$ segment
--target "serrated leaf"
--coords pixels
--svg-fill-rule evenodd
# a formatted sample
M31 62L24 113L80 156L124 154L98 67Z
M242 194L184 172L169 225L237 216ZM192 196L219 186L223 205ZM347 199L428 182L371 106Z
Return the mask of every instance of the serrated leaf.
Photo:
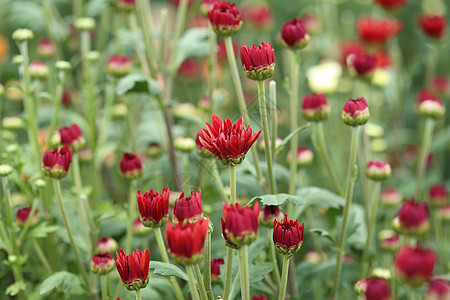
M262 280L264 276L265 275L271 272L274 267L274 263L268 262L267 263L263 263L254 265L250 265L249 270L249 276L250 284L255 283L256 283Z
M176 266L169 263L167 263L156 261L150 261L149 269L153 269L153 272L160 275L165 276L173 276L177 277L186 281L188 281L188 275Z
M326 238L334 244L336 244L336 242L335 240L327 230L319 228L313 228L308 231L315 234L316 234L320 237Z
M18 293L23 290L24 292L26 288L26 286L25 282L22 281L18 281L8 286L5 292L6 295L14 296L18 294Z
M265 239L261 238L259 238L249 246L248 251L249 263L253 263L259 256L260 254L264 252L267 247L267 242Z
M59 226L55 225L48 225L47 223L43 222L36 226L32 229L29 231L28 235L35 238L43 238L47 237L48 234L57 231L59 228Z
M61 288L65 293L69 292L72 288L77 286L81 284L81 282L78 276L72 273L65 271L61 271L53 274L46 278L42 283L40 287L40 295L44 294L56 288Z
M307 187L305 188L301 188L297 193L302 196L305 203L303 209L304 209L310 206L319 206L325 208L338 208L344 206L345 200L344 198L340 196L325 189L316 187Z
M277 206L281 205L286 201L293 204L298 206L303 205L304 201L303 202L303 197L299 195L291 195L283 193L272 195L271 194L253 197L249 202L248 204L250 204L257 200L260 200L263 205L272 205Z
M172 71L176 71L184 60L190 57L204 57L208 55L210 50L208 36L208 32L207 28L193 28L187 30L181 37L178 44L177 51L172 67Z
M162 89L156 81L152 79L146 77L140 74L130 74L121 79L118 83L114 92L118 95L122 95L127 93L136 92L147 93L152 96L162 93Z

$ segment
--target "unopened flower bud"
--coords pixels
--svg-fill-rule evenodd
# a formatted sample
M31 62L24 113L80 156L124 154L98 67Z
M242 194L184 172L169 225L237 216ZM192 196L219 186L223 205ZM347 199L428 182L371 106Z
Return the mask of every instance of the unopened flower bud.
M35 61L31 62L28 69L30 74L31 78L41 80L47 78L49 74L49 70L48 66L43 63L39 61Z
M195 141L192 138L188 137L179 137L174 140L174 148L180 151L184 152L189 153L195 149L196 145Z
M380 241L380 246L383 250L390 251L396 251L400 245L400 238L398 234L395 231L387 229L388 230L383 230L378 233L378 237Z
M418 115L426 117L430 117L434 119L438 119L442 118L445 114L445 107L440 99L436 97L430 93L424 90L422 90L419 94L417 98L416 106L416 110Z
M105 252L94 255L90 263L90 268L93 273L95 273L99 275L104 275L112 271L115 265L113 257L108 252Z
M146 155L151 158L156 158L160 156L163 152L164 150L159 143L152 143L148 145L146 151Z
M96 244L96 251L101 252L106 252L111 253L115 252L118 248L118 244L117 241L110 237L103 237L99 239Z
M282 28L281 33L282 40L284 45L293 49L301 49L307 46L309 42L310 37L306 29L302 19L293 18L294 19L284 24Z
M37 46L37 51L39 55L45 58L49 58L53 57L56 53L56 48L54 44L50 39L46 38L42 38L39 42Z
M22 65L24 60L23 61L23 56L21 55L15 55L14 57L13 55L12 61L14 65L18 66Z
M131 72L132 66L131 60L126 56L118 56L116 55L111 57L108 63L107 68L108 73L116 77L122 77L127 75Z
M438 208L437 214L438 215L436 216L445 221L450 221L450 205L445 205L443 206Z
M15 40L20 42L32 39L34 36L33 32L31 30L27 29L18 29L13 32L12 37Z
M366 167L366 176L370 179L377 181L383 181L389 178L391 174L391 168L388 162L382 161L369 161L369 162Z
M281 222L284 216L283 212L282 212L278 206L272 205L267 205L269 206L264 206L260 211L259 215L259 219L261 224L266 227L273 228L274 226L274 221L276 220L280 222Z
M135 10L136 8L135 0L118 0L116 4L118 9L125 12L131 12Z
M220 282L219 276L220 274L220 266L225 264L225 262L223 258L215 258L211 260L211 280L214 282Z
M448 194L446 186L443 184L436 184L431 186L429 190L428 197L430 205L435 206L441 206L447 204L448 204Z
M377 278L385 279L386 280L390 280L392 276L391 272L389 269L381 268L374 268L371 273L371 276Z
M231 3L224 0L223 2L217 1L212 8L208 13L208 17L213 29L218 35L225 36L229 36L233 35L239 31L242 25L241 14L240 9L236 8L235 3Z
M97 62L99 60L100 56L100 52L96 51L89 51L86 55L86 60L87 58L88 62L93 63Z
M446 300L450 299L450 281L449 281L445 279L434 279L429 282L427 293L426 291L424 300Z
M55 179L60 179L66 176L68 171L71 164L72 156L72 150L69 150L67 146L63 146L58 152L58 148L55 148L51 151L45 152L43 158L42 169L45 175L51 177Z
M127 179L130 180L136 179L142 176L143 172L143 168L142 163L140 159L137 155L130 153L124 153L120 163L120 174Z
M395 278L412 286L419 286L429 281L433 274L433 270L437 259L436 253L432 249L423 248L419 245L414 247L404 244L397 253L394 262L394 266Z
M24 226L27 222L31 212L32 208L33 207L25 207L18 209L16 215L16 221L20 226ZM30 226L34 226L38 221L38 213L39 212L35 211L30 222Z
M382 204L390 206L395 206L402 202L402 195L396 189L392 188L386 188L381 191L380 202Z
M410 200L404 201L396 217L393 222L394 229L400 232L411 235L420 235L426 232L429 228L429 211L428 204L415 201L412 197Z
M86 17L82 18L79 18L75 21L74 25L77 30L82 31L90 31L94 29L96 25L94 19Z
M22 129L24 127L24 123L22 119L18 117L4 117L2 121L2 128L4 129L13 131Z
M444 36L445 31L446 27L446 20L445 16L439 15L423 15L425 16L421 16L418 20L419 25L424 33L429 37L432 38L439 39Z
M126 105L122 103L117 103L113 105L112 112L113 117L119 119L125 118L127 116L128 110L127 105Z
M275 50L271 46L270 42L266 43L262 41L262 45L248 47L244 44L241 48L240 54L241 60L244 70L245 75L249 78L253 80L261 81L269 78L273 76L275 64Z
M352 72L361 77L368 77L372 75L375 69L377 61L375 56L370 55L363 53L359 53L357 54L352 54L347 57L347 65Z
M298 147L297 151L296 158L295 157L298 166L302 167L307 166L311 164L314 158L314 154L310 148L308 147ZM287 158L289 162L290 161L292 156L290 152L288 152Z
M281 253L285 255L291 256L300 249L301 245L302 246L304 234L304 224L300 225L299 219L294 221L289 219L286 214L285 217L280 223L276 219L274 222L273 241L276 249Z
M66 61L58 60L55 64L56 69L60 71L70 71L72 66L71 66L70 62Z
M341 117L345 124L352 126L357 126L364 125L369 120L370 116L369 108L368 108L366 100L362 97L348 100L344 106Z
M305 120L315 122L319 122L327 119L330 113L330 108L327 102L325 95L323 93L317 94L307 95L303 98L302 109L302 115Z

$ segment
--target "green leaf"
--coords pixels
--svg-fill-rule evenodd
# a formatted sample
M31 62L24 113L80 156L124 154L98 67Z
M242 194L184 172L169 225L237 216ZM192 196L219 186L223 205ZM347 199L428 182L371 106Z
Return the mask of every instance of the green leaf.
M46 238L49 233L56 232L59 228L59 226L53 225L48 225L48 223L44 222L36 226L32 229L29 231L28 235L35 238Z
M303 197L299 195L291 195L283 193L272 195L271 194L253 197L249 202L248 204L250 204L257 200L260 200L263 205L272 205L277 206L281 205L285 202L287 201L293 204L298 206L303 205L304 201L303 202Z
M154 274L158 274L164 276L173 276L177 277L186 281L188 281L188 275L176 266L169 263L167 263L156 261L150 261L149 269L153 269Z
M309 127L310 127L311 124L308 121L308 123L300 127L299 127L293 131L287 136L282 140L281 144L279 144L276 148L276 153L279 153L284 147L295 135Z
M336 245L336 241L335 241L334 237L332 237L328 231L324 229L318 228L313 228L309 230L309 232L317 234L320 237L326 238L327 239L332 242L332 243Z
M193 28L186 31L181 37L178 44L177 51L172 67L172 71L176 71L184 60L190 57L204 57L208 55L210 51L208 36L208 32L207 28Z
M140 74L130 74L121 79L118 83L116 87L115 91L117 95L121 95L132 92L136 92L147 93L152 96L162 93L162 89L159 85L158 82L152 79L146 77Z
M61 271L53 274L46 278L42 283L40 287L40 295L44 294L56 288L62 288L65 293L69 292L72 288L77 286L81 284L81 282L78 276L72 273L65 271Z
M340 196L325 189L316 187L305 187L307 188L302 188L296 193L303 197L305 204L303 210L310 206L319 206L325 208L336 208L343 207L345 202L344 198Z
M265 275L271 272L274 267L274 263L269 262L267 263L263 263L254 265L250 265L249 270L249 276L250 284L255 283L256 283L262 280L264 276Z
M249 246L248 251L249 263L252 263L261 255L259 254L264 253L267 247L267 240L263 239L264 238L259 238Z
M22 281L18 281L8 286L5 292L6 295L14 296L18 294L18 293L23 290L24 292L26 288L26 286L25 282Z

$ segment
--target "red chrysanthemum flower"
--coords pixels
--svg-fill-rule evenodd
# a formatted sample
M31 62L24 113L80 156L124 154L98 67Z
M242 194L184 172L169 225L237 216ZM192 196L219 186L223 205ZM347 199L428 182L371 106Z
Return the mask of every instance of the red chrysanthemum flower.
M366 52L362 52L357 54L352 54L347 57L347 64L350 69L351 70L359 76L367 76L372 75L372 74L375 69L377 65L377 60L376 56L371 55L364 53Z
M85 140L82 132L78 125L76 123L69 126L64 127L60 129L59 128L59 132L61 140L61 144L66 145L70 148L71 148L75 151L77 151L83 148L85 144Z
M67 173L71 164L72 154L72 150L69 150L67 146L63 146L58 153L58 148L55 148L51 151L47 151L44 153L43 160L42 169L45 175L53 178L58 179L62 178L67 175Z
M366 176L372 180L381 181L385 180L389 178L391 174L391 167L389 163L385 161L369 161L366 166Z
M300 225L299 220L289 220L286 214L284 218L280 223L275 219L274 223L273 242L277 250L281 253L285 255L291 256L300 249L301 245L302 246L304 234L304 223Z
M243 118L241 117L234 125L229 118L223 121L217 116L213 114L211 121L211 125L206 122L207 129L202 129L203 133L203 137L200 137L200 141L204 147L210 151L225 165L235 165L241 163L244 159L246 154L259 137L261 130L254 134L252 134L252 130L250 124L245 130L243 123Z
M422 234L429 229L429 209L427 203L418 202L413 198L409 199L411 200L404 201L394 220L394 226L398 231L403 232L407 234Z
M242 25L241 14L240 9L236 8L235 3L231 3L224 0L223 2L216 2L212 8L208 13L208 17L214 31L219 35L225 36L229 36L233 35L240 30Z
M435 118L433 119L438 119L442 118L445 114L445 107L440 99L427 90L421 90L417 98L416 105L416 109L417 113L421 116Z
M191 191L191 196L186 198L183 192L180 196L176 201L174 206L174 210L173 214L176 221L182 222L186 220L192 223L199 220L203 218L203 213L201 199L201 190L198 192Z
M437 259L436 253L430 249L423 248L420 246L413 247L406 245L400 248L396 255L394 262L394 270L396 274L396 278L415 286L428 282L433 274L433 270Z
M259 219L262 225L267 226L265 227L273 228L275 219L276 220L281 221L284 215L283 213L278 206L272 205L267 205L269 206L264 206L260 211Z
M251 26L259 30L263 30L271 27L274 20L272 10L270 6L264 3L250 3L246 4L244 3L242 7L242 18Z
M435 184L431 186L430 186L428 195L429 197L429 203L432 205L439 206L444 205L448 203L448 196L447 187L443 184Z
M330 113L330 108L328 104L325 96L323 93L317 94L313 94L304 96L302 106L302 115L305 120L314 122L318 122L327 119Z
M396 10L401 8L410 0L375 0L375 2L385 9L390 11L392 10Z
M114 76L118 77L122 77L128 75L131 71L132 66L130 58L126 56L113 55L109 60L107 65L107 69L108 73Z
M121 175L126 178L130 180L132 180L141 177L143 173L143 168L142 163L140 159L137 155L130 153L125 152L127 153L124 153L120 162L120 167L119 165Z
M108 252L105 252L94 255L90 263L90 268L92 272L97 274L100 275L104 275L110 272L111 272L115 265L113 257Z
M31 206L29 207L23 207L17 210L16 217L16 221L20 226L24 226L27 222L31 212L32 208ZM38 214L37 210L36 210L33 215L32 220L31 218L30 224L31 226L35 225L38 221Z
M186 222L179 222L174 226L170 220L168 221L165 234L170 254L176 261L184 265L188 265L195 264L201 261L203 257L203 250L205 238L209 227L209 218L204 218L194 223Z
M56 51L56 48L53 42L48 38L42 38L39 42L37 46L37 51L39 55L45 58L49 58L55 55Z
M225 264L225 263L224 259L220 258L215 258L211 260L211 280L215 282L219 282L220 281L219 277L220 273L220 266Z
M380 19L373 18L365 16L363 16L358 19L357 24L357 29L358 33L362 39L368 43L373 44L382 44L391 38L399 33L402 29L402 25L400 21L394 20L388 18Z
M123 249L120 249L120 254L116 253L116 266L119 274L125 287L129 290L136 290L144 288L147 286L149 280L148 276L149 270L150 254L147 248L143 253L139 249L127 255Z
M352 126L357 126L364 125L370 119L370 114L368 106L366 100L362 97L348 100L344 106L341 117L345 124Z
M367 278L369 279L364 279L357 282L355 286L355 290L359 295L363 296L363 300L390 300L391 296L390 283L386 279L378 278Z
M148 192L142 195L139 189L137 193L137 198L138 206L140 214L140 218L144 226L149 227L159 227L163 226L166 222L169 216L169 203L170 191L168 186L162 189L162 193L156 192L152 189Z
M250 245L257 238L258 228L259 206L257 201L252 208L245 206L244 208L239 204L232 204L228 207L224 201L223 203L223 218L221 218L223 236L228 246L235 248L239 248L244 245Z
M267 79L273 76L275 64L275 50L271 46L270 42L266 43L262 41L262 45L258 45L257 48L253 43L253 47L246 47L246 44L242 45L240 53L241 60L244 71L247 77L253 80L258 80L258 81Z
M251 300L268 300L267 296L264 294L260 294L262 295L254 295Z
M103 237L99 239L96 244L96 250L99 252L107 252L111 253L117 251L118 247L118 244L116 240L110 237Z
M432 38L440 38L444 35L446 27L446 20L444 16L438 15L423 15L425 16L421 16L418 20L419 25L424 33L428 36Z
M295 18L290 21L284 24L282 28L281 33L282 40L285 45L294 49L301 49L307 46L308 42L309 44L310 37L307 31L304 23L302 19Z
M429 284L424 300L449 300L450 298L450 283L448 280L442 279L433 279Z

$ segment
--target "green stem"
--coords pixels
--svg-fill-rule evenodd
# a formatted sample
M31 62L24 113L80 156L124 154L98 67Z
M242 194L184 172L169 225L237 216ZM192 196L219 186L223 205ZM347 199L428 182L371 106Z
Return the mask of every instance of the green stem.
M154 60L155 48L156 50L155 44L156 44L155 40L153 27L152 22L150 6L147 0L136 0L136 11L139 25L141 29L144 42L146 50L145 52L147 60L148 65L152 76L156 77L156 70Z
M86 285L86 288L90 294L93 294L89 284L89 280L85 269L82 262L77 246L74 239L66 213L62 199L61 189L59 180L53 178L53 184L57 199L66 229L70 242L73 251L75 256L78 267L82 275L84 281Z
M270 141L270 136L269 127L265 97L265 90L264 81L258 81L258 96L260 109L261 121L263 130L265 146L265 151L267 163L269 182L271 195L276 193L276 185L272 157L272 149Z
M248 254L248 247L249 246L245 245L238 249L239 264L240 273L241 289L241 299L244 300L250 300L250 292L249 275Z
M418 162L416 182L415 191L415 198L420 200L421 192L421 188L423 183L423 179L425 172L427 161L428 156L432 138L435 122L432 118L427 117L425 121L424 131L423 132L421 145Z
M12 251L11 247L13 246L10 243L7 233L7 232L4 225L2 221L0 221L0 232L1 238L3 242L5 245L7 252L11 252Z
M217 38L215 33L212 28L212 25L208 22L209 44L210 48L209 59L209 75L208 94L209 100L211 104L211 107L215 107L212 105L213 101L213 93L216 87L216 77L217 55Z
M167 253L163 237L162 232L160 227L155 227L154 230L155 235L160 254L163 262L168 263L170 263ZM169 276L168 278L176 297L179 300L184 300L184 297L178 284L174 276Z
M186 269L188 276L188 282L192 300L200 300L200 298L195 283L193 266L192 265L188 265L187 264Z
M361 190L362 202L363 202L366 219L369 219L370 212L369 209L370 205L371 183L367 178L365 172L366 162L370 161L370 147L368 137L364 130L362 130L361 135L361 143L362 141L361 147L358 148L358 159L359 177Z
M277 259L274 245L272 241L273 239L273 229L269 229L267 232L268 234L267 239L269 242L269 260L274 263L273 276L274 281L277 286L280 286L280 273Z
M134 292L136 292L136 300L141 300L142 298L141 297L141 293L140 289L138 289Z
M99 150L106 143L107 135L112 114L112 109L114 101L114 97L115 93L114 91L115 87L115 79L111 78L107 83L105 99L103 113L101 123L100 131L96 150ZM96 157L97 159L96 163L99 165L100 161L98 161L99 157Z
M347 175L347 179L345 195L346 202L344 207L342 223L340 233L339 241L337 247L337 259L332 295L336 300L337 298L342 268L342 259L344 251L346 234L348 218L350 208L352 200L354 184L356 179L357 174L357 167L355 167L357 148L358 140L359 126L357 127L351 127L351 145L348 166Z
M431 81L436 69L436 62L438 61L438 57L439 51L438 53L439 48L433 43L432 44L431 42L429 51L426 59L425 66L425 78L424 85L428 85Z
M362 260L363 265L362 266L361 278L367 278L368 276L369 263L368 258L370 248L374 241L374 235L376 231L376 219L378 208L380 194L381 186L381 182L377 181L374 185L372 192L372 197L370 205L371 205L370 216L368 227L368 234ZM376 246L374 249L376 250Z
M130 135L131 142L132 148L133 153L138 153L137 150L137 143L135 125L135 118L133 109L129 99L126 99L127 111L127 117Z
M167 23L168 11L166 8L162 8L160 12L161 16L160 35L160 45L158 54L159 60L159 65L158 67L161 71L166 61L165 53L166 37Z
M227 258L226 273L225 278L226 276L223 292L223 299L225 300L229 300L230 294L231 283L232 271L232 265L233 253L233 249L229 247L227 247Z
M82 16L83 0L73 0L73 14L75 18L76 19Z
M53 271L42 249L39 244L35 238L31 237L31 240L34 251L41 262L47 273L51 274Z
M292 58L290 74L290 129L292 133L298 126L298 98L299 80L300 58L300 53L297 51L292 51ZM294 135L290 142L290 152L292 158L290 162L290 171L289 190L289 194L294 194L295 192L297 177L297 163L295 158L297 153L298 143L298 135ZM293 208L291 204L288 211L288 215L292 215L292 210Z
M234 165L230 165L230 191L230 202L231 204L235 204L236 202L236 166Z
M250 120L247 109L244 96L242 85L240 79L235 56L231 37L225 37L224 42L225 40L226 49L231 73L237 96L238 96L238 100L240 112L243 117L246 124L250 124ZM256 177L258 184L261 184L263 177L261 169L259 165L258 153L256 147L252 147L251 150L254 164L256 172Z
M208 299L210 300L214 300L214 297L212 289L211 278L211 234L213 233L209 229L206 238L204 249L205 256L204 257L204 285L206 290L207 298Z
M129 193L128 214L128 224L127 228L126 237L125 251L126 253L130 253L131 249L132 235L132 229L134 220L136 205L136 184L137 184L136 180L132 180L130 183L129 188Z
M222 200L228 202L229 199L225 193L223 184L220 178L217 165L217 160L213 159L209 159L211 167L211 171L215 181L219 194Z
M409 300L419 300L419 298L417 294L417 292L415 288L410 288L409 295Z
M31 225L33 220L33 217L35 213L37 208L35 204L36 201L33 199L30 212L26 222L22 229L20 234L17 240L17 245L21 245L23 240Z
M276 82L272 80L271 80L269 84L269 92L270 96L269 109L271 116L271 148L272 152L273 162L276 163L276 140L278 133L278 125L277 108L276 87Z
M446 239L444 237L447 235L443 235L442 232L443 227L442 226L442 221L440 217L438 215L438 208L434 208L432 216L433 220L434 229L435 237L435 248L440 255L440 260L442 268L441 270L440 268L440 273L445 273L447 266L446 266L448 262L447 259L447 249L444 244Z
M54 99L54 114L51 123L48 136L47 139L47 144L49 147L52 146L51 140L54 133L58 124L60 108L61 108L61 101L63 90L65 78L65 72L63 71L59 71L58 74L59 81L56 87Z
M318 151L325 165L331 180L334 186L335 191L340 195L344 194L340 184L338 180L331 162L329 154L327 150L326 142L323 127L323 123L321 122L317 122L316 130L318 146L316 150Z
M283 255L282 270L282 275L280 288L279 293L278 300L284 300L285 298L287 285L289 269L289 263L290 257L287 256L289 255Z
M101 282L102 300L106 300L108 299L108 295L107 290L108 290L107 277L106 275L101 275L100 278Z
M172 48L170 52L169 60L171 77L173 77L173 74L176 72L175 67L176 66L175 57L176 57L179 45L178 46L180 36L184 29L186 21L187 10L188 0L181 0L178 5L175 20L175 28L172 40L173 41Z
M202 277L200 269L199 264L194 264L196 265L193 265L194 270L194 274L197 282L198 288L200 292L201 298L207 300L205 299L210 299L207 294L206 290Z

